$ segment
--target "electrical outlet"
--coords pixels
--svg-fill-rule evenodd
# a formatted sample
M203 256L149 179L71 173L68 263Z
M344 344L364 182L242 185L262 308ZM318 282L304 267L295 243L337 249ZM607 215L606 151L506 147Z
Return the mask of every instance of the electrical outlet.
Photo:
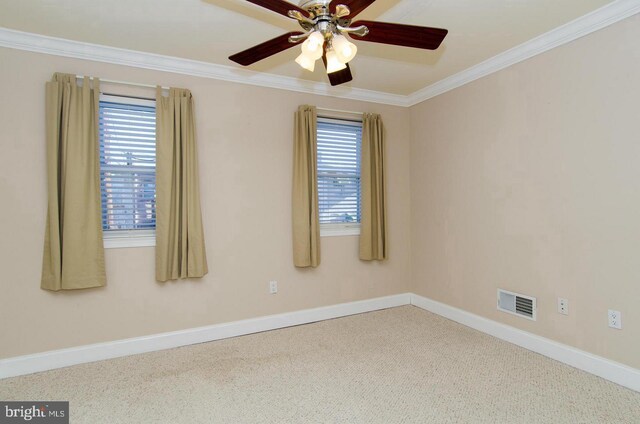
M270 294L276 294L278 291L277 281L273 280L269 282L269 290Z
M622 329L622 321L621 312L619 311L612 310L608 310L608 321L609 327L617 329Z
M558 298L558 313L566 315L570 314L569 313L569 303L568 299L562 298Z

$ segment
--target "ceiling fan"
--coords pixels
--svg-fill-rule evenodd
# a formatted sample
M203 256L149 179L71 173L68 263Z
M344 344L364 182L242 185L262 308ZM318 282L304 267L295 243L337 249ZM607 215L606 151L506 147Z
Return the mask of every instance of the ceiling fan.
M301 43L302 53L295 61L307 70L313 71L316 60L321 58L326 68L331 85L339 85L352 80L352 75L348 63L356 55L357 47L346 38L345 33L356 40L434 50L438 48L449 31L443 29L363 20L352 22L353 18L376 0L300 0L298 7L284 0L246 0L257 5L296 20L305 32L290 32L233 55L229 59L243 66L247 66Z

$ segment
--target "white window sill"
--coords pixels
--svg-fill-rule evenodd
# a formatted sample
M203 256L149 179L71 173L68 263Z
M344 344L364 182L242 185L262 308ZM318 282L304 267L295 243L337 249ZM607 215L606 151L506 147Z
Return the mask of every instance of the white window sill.
M103 234L104 249L117 248L148 247L156 246L155 230L133 230L131 231L105 231Z
M323 237L346 236L356 236L360 235L360 224L359 223L355 224L320 224L320 236Z

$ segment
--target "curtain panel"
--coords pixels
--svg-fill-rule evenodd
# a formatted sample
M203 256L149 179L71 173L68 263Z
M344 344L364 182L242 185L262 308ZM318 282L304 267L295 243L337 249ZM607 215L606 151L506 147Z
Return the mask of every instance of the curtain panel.
M385 189L385 134L381 117L376 114L364 114L363 119L361 170L361 230L359 244L359 256L361 260L383 260L387 258L387 235Z
M317 267L320 263L320 241L317 182L317 166L316 162L317 148L317 115L315 106L304 105L299 107L294 117L294 135L292 209L293 241L293 259L295 267Z
M98 132L99 80L85 77L81 85L77 84L75 75L56 73L46 85L45 100L48 210L47 215L41 283L41 288L54 291L98 287L106 284L101 214L99 145Z
M156 154L156 280L161 282L172 280L202 277L208 273L208 269L201 212L198 163L195 133L195 116L193 100L190 90L171 88L168 97L163 96L160 88L157 89L156 114L157 141Z

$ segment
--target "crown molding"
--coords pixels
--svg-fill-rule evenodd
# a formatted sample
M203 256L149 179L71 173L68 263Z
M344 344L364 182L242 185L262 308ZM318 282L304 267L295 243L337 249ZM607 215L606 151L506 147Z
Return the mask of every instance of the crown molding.
M577 39L606 27L640 12L640 0L617 0L594 11L528 41L476 65L419 90L407 96L407 106L412 106L486 76Z
M405 107L412 106L510 66L594 32L640 12L640 0L617 0L590 13L495 56L487 60L408 95L401 95L357 88L339 87L332 87L325 83L316 83L295 78L264 73L223 65L81 42L14 30L0 27L0 47L4 47L34 52L181 74L277 89Z
M4 47L33 52L108 63L219 80L298 92L407 107L407 96L356 88L344 87L332 87L325 83L316 83L295 78L259 72L228 66L181 58L88 43L25 32L0 27L0 47Z

